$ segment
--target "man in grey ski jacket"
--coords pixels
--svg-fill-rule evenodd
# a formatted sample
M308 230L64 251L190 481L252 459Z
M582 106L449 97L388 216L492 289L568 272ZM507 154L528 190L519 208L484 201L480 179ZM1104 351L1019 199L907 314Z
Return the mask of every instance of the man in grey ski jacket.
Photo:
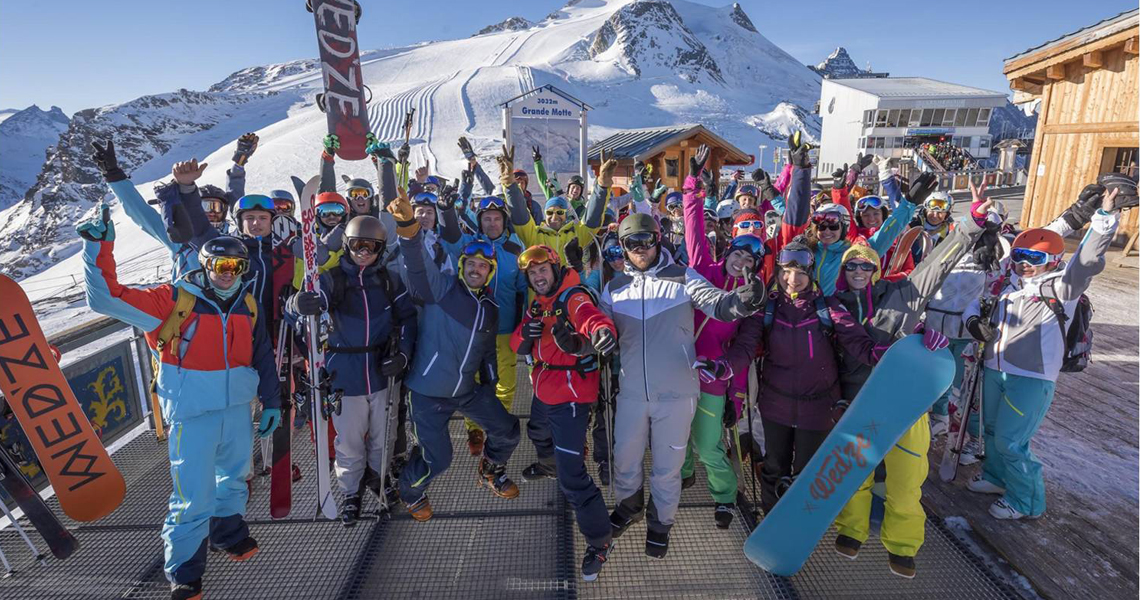
M626 259L626 269L607 284L601 296L601 309L614 320L619 334L621 367L614 431L613 487L618 505L610 516L615 538L648 513L646 555L663 559L668 549L668 534L674 521L682 489L681 467L684 461L692 421L700 392L695 348L694 307L716 320L731 321L749 316L764 304L764 283L757 278L729 293L716 287L692 269L674 263L668 254L660 251L660 227L649 214L630 214L620 225L618 234ZM723 360L701 366L700 376L728 380L732 375L730 366ZM653 461L650 479L651 498L646 509L643 485L643 458L651 440Z

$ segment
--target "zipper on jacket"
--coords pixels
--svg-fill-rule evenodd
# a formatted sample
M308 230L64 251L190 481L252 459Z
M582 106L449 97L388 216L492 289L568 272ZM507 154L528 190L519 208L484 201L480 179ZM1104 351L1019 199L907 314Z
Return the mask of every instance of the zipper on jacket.
M646 400L650 402L650 395L648 385L648 368L646 358L647 351L646 338L646 332L645 291L647 284L647 278L642 272L641 277L642 278L640 295L641 315L642 358L643 366L643 384L645 388Z
M814 349L812 336L810 330L806 331L808 343L809 355L809 359L814 358Z
M462 370L465 365L470 353L471 348L475 337L482 322L483 308L482 303L472 294L476 301L477 310L468 344L463 358L460 363L457 375L457 383L452 393L454 398L462 384Z
M363 272L366 267L360 267L358 274L358 278L361 288L362 298L364 303L365 321L365 334L364 339L366 348L370 343L370 314L367 293L364 286L363 279ZM366 383L366 394L371 395L372 393L370 378L371 363L370 359L371 351L365 351L365 363L364 368Z

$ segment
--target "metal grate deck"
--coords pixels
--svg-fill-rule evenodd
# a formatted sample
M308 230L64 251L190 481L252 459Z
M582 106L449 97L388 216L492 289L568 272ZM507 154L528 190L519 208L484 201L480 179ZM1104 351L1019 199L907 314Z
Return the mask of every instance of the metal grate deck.
M703 470L698 468L698 483L684 492L667 559L658 562L643 555L644 524L635 525L618 541L611 559L596 582L582 582L578 571L585 543L554 480L524 483L519 473L536 458L525 433L508 470L520 484L521 496L513 502L496 498L476 485L476 458L468 456L462 421L450 423L456 458L448 472L434 481L430 493L436 518L418 524L400 509L394 515L363 520L353 529L343 529L338 522L314 521L313 453L306 429L295 436L294 456L307 477L294 486L294 511L291 519L275 521L268 518L268 476L256 479L247 517L263 551L249 563L234 563L217 554L210 555L205 582L207 599L311 598L538 599L614 598L775 599L818 598L1020 598L935 519L928 520L925 544L918 556L919 576L910 582L889 574L886 552L873 534L855 562L831 552L833 529L801 572L792 578L775 577L749 563L742 553L749 516L740 514L728 531L715 528ZM48 558L44 567L34 564L25 545L10 528L0 532L0 545L19 573L0 582L0 599L159 599L168 597L168 585L162 573L162 546L158 535L170 489L165 447L148 432L126 445L113 456L128 482L128 494L122 506L104 520L89 525L66 521L81 542L81 550L66 562ZM513 412L525 418L530 406L530 387L522 367ZM375 500L369 497L364 512L375 512Z

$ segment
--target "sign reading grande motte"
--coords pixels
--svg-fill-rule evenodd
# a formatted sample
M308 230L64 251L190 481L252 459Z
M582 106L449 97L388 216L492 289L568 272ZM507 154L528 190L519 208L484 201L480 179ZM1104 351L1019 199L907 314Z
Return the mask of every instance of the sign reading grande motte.
M525 157L536 147L540 150L546 173L552 178L558 178L563 186L570 175L586 176L585 160L586 156L587 126L586 114L590 107L555 87L547 85L526 92L502 104L503 110L503 133L508 145L513 145ZM517 161L516 165L529 171L531 175L529 182L531 194L541 194L538 179L529 161Z

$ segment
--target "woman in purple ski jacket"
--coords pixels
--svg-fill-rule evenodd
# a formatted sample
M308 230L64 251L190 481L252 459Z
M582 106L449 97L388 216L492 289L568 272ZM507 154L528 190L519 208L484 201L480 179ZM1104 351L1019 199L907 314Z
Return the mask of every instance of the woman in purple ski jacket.
M743 320L725 356L734 371L743 370L758 352L763 354L758 402L765 435L765 458L761 473L761 507L767 513L775 505L780 489L799 473L824 440L834 424L833 411L841 410L837 344L852 357L873 366L888 346L878 346L834 297L824 297L811 277L813 258L811 250L797 239L786 245L777 256L776 283L763 310Z

